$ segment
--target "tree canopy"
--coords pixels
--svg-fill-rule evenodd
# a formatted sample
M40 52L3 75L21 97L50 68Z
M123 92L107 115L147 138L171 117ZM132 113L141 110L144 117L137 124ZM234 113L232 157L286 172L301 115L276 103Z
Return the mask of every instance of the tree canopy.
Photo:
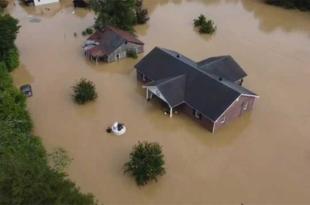
M216 31L216 26L215 26L213 21L211 20L207 20L205 16L202 14L196 19L194 19L194 26L199 28L199 32L202 33L212 34L213 33Z
M4 62L6 67L9 71L11 71L19 65L19 57L17 49L15 45L15 41L20 27L17 22L19 21L7 14L0 14L0 61Z
M96 204L94 197L90 194L85 194L81 193L78 187L71 181L68 178L61 168L65 163L62 150L52 157L53 163L49 166L49 159L40 139L32 135L32 122L29 114L26 108L26 98L19 90L14 87L12 79L8 71L10 70L7 66L15 67L17 63L13 61L18 59L17 51L14 43L19 27L16 20L8 15L2 15L0 18L0 47L1 51L0 66L0 205L30 205L52 204L65 205L69 204L82 205L91 205ZM7 57L10 56L9 61Z
M282 6L286 8L296 8L302 10L310 10L310 0L265 0L266 3L279 6Z
M18 24L18 20L17 20L9 15L7 14L0 14L0 61L2 61L4 57L9 51L10 49L15 48L15 41L20 27Z
M142 8L142 0L123 0L119 1L111 0L91 0L91 8L95 11L96 15L95 27L98 29L101 29L108 25L113 26L128 31L133 32L134 30L133 26L137 24L143 24L149 19L147 10Z
M157 177L165 174L164 161L164 156L162 153L161 146L157 143L140 142L134 146L133 150L130 154L130 159L124 166L124 172L129 174L134 177L136 182L138 186L144 185L153 180L157 182Z

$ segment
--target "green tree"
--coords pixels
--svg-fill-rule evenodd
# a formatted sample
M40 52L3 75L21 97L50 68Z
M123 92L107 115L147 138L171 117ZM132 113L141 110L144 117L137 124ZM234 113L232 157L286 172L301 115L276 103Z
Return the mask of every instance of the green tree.
M134 50L128 50L127 53L127 57L135 59L139 58L138 57L137 52Z
M32 122L29 114L26 108L26 98L19 90L14 87L12 79L8 72L19 64L18 53L14 43L19 28L17 20L7 15L0 15L0 205L27 205L54 204L63 205L67 204L84 205L92 205L96 204L93 196L89 194L84 194L80 192L78 187L71 181L67 177L61 168L66 165L66 159L61 151L52 154L53 157L49 167L47 154L39 138L32 135Z
M215 32L216 30L216 26L215 26L213 21L211 20L207 20L209 21L205 22L200 26L199 31L200 33L204 33L211 34Z
M157 181L157 177L165 174L164 161L164 157L162 153L161 146L157 143L140 142L134 146L133 150L130 154L130 159L124 166L124 172L129 174L135 178L137 185L143 185L147 184L151 180Z
M301 10L310 10L310 0L265 0L266 3L270 4L284 7L290 9L297 8Z
M7 57L9 54L11 50L15 48L15 40L17 36L20 26L18 26L18 21L7 14L3 15L0 14L0 61L4 61Z
M29 115L26 109L26 97L18 91L14 86L11 78L4 63L0 61L0 205L26 205L56 204L63 205L67 204L84 205L91 205L96 204L93 196L89 194L82 194L77 186L71 181L67 177L61 168L67 164L63 155L64 151L60 151L53 154L51 166L48 165L49 159L40 139L32 135L32 123Z
M136 0L136 9L135 7L136 13L137 23L140 24L144 24L149 20L148 11L147 9L143 8L143 0Z
M201 26L202 24L206 23L206 17L202 14L196 19L194 19L194 26L197 27Z
M74 93L73 96L74 101L79 104L84 104L90 101L94 101L97 97L97 92L96 94L95 86L93 82L85 79L81 79L73 88Z
M118 1L114 0L92 0L91 3L91 7L95 12L97 16L96 17L95 27L98 29L101 29L108 25L117 27L123 30L133 32L133 27L136 23L137 19L136 18L135 8L136 4L136 0L122 0Z
M213 33L216 31L216 26L215 26L213 21L211 20L207 20L205 16L202 14L196 19L194 19L194 26L199 28L199 32L202 33L212 34Z
M9 72L13 71L13 70L19 66L19 57L18 50L15 48L13 48L8 51L8 52L4 57L4 59L3 59Z

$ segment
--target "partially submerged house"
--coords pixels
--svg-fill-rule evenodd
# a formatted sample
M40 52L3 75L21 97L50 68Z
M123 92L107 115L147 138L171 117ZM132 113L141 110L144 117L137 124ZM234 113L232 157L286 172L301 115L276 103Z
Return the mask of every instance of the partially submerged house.
M179 109L191 116L205 126L212 132L229 123L235 119L252 110L254 102L258 96L254 93L246 88L242 87L243 78L247 76L243 69L237 64L231 56L223 56L208 58L199 62L195 62L188 58L174 51L160 48L154 48L151 52L142 59L136 66L138 80L144 83L144 88L146 88L146 98L150 99L155 96L165 102L170 107L170 118L174 109Z
M98 61L111 62L119 60L126 57L128 52L134 52L138 54L144 52L144 43L136 38L133 34L110 26L108 26L103 29L97 31L88 38L85 43L83 47L85 56L86 56L91 60Z

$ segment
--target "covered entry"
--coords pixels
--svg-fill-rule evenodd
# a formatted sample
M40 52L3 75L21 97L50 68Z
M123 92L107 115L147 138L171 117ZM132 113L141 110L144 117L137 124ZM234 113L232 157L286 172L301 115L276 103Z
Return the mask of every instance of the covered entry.
M146 88L146 99L148 100L152 99L153 95L157 96L160 99L166 103L169 107L169 116L172 117L174 108L184 103L184 99L185 75L180 75L178 76L161 80L155 81L149 83L142 87Z

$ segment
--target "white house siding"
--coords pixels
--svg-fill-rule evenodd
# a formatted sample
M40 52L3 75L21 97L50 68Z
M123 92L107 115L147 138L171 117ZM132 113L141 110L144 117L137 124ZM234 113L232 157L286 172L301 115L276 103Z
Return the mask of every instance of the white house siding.
M130 43L124 43L112 53L108 56L108 62L111 62L119 60L127 57L127 51L130 50L134 50L138 53L142 53L143 51L143 45L140 45L132 43L128 42Z
M58 0L34 0L34 5L37 6L47 4L56 3L60 1Z

